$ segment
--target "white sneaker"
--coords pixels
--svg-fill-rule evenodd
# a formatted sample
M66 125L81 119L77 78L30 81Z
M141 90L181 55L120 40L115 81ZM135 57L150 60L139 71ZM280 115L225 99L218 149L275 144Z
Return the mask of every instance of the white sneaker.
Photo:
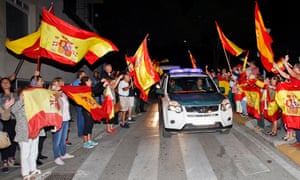
M61 158L56 158L55 161L56 164L59 165L64 165L64 160L63 162Z
M75 158L73 157L75 156L67 153L65 155L60 157L62 160L67 159Z

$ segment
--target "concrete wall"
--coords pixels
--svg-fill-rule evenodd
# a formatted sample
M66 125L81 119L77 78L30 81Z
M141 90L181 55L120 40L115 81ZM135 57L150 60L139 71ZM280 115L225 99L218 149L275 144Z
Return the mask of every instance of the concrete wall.
M14 72L20 60L13 55L8 53L5 47L6 33L6 0L0 0L0 27L2 27L0 30L0 77L9 76L13 72ZM67 17L63 12L63 0L23 0L23 2L27 3L29 7L29 18L28 20L29 26L28 30L30 34L35 31L39 26L40 22L41 11L42 7L48 8L53 1L54 5L55 15L62 19L71 24L77 25ZM88 66L84 65L81 67L64 66L64 68L60 68L63 66L57 65L53 65L50 63L46 64L42 62L41 65L41 74L46 81L51 81L54 77L59 76L63 77L66 83L71 83L76 77L76 72L81 69L86 71L90 76L92 71ZM36 62L34 61L25 60L21 68L17 77L20 78L29 79L32 75L36 67Z

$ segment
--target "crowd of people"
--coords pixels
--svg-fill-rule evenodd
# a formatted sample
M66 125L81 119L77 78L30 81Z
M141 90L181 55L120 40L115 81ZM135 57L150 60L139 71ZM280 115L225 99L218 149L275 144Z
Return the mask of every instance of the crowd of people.
M28 84L28 86L17 89L13 89L13 83L17 76L3 77L0 81L0 130L8 133L11 141L11 145L4 149L0 149L2 160L2 164L1 171L8 174L10 167L21 167L21 174L24 179L30 179L37 174L41 174L41 170L36 167L44 163L41 160L49 158L43 154L43 146L48 133L52 134L52 149L54 162L58 165L65 165L64 159L74 158L74 155L67 153L67 144L71 143L68 137L70 129L71 112L70 107L73 103L75 107L77 126L77 136L82 139L82 148L90 149L98 145L93 136L94 120L89 112L81 106L75 103L61 90L65 83L63 77L55 77L46 87L44 80L39 71L35 71ZM121 109L115 111L114 116L110 119L102 119L101 121L106 127L106 134L112 134L117 133L115 126L118 125L122 128L130 128L130 123L136 123L132 116L134 111L138 112L145 112L144 105L145 102L137 97L138 92L135 87L132 79L127 71L122 72L114 71L111 64L104 63L102 71L94 71L90 78L86 72L81 70L77 73L77 77L72 83L73 86L87 86L91 87L93 96L98 104L102 104L104 100L106 88L110 88L114 104L121 104ZM23 91L27 88L45 88L54 92L61 111L62 119L61 128L57 130L54 126L45 127L41 129L38 136L34 138L29 138L28 134L28 121L25 114L24 101L24 96ZM17 161L15 156L19 149L20 162Z
M276 94L278 91L278 85L282 83L289 83L295 92L300 90L300 63L298 62L292 66L289 62L289 57L287 54L282 60L283 67L279 67L277 63L273 64L272 72L262 73L262 69L257 66L255 61L249 61L244 68L241 64L232 67L231 71L227 70L226 68L214 70L209 70L208 66L206 66L206 73L212 77L218 85L224 88L225 90L224 94L230 99L234 112L247 119L255 119L257 122L255 128L259 131L271 136L277 136L277 130L283 128L287 134L281 138L300 150L300 132L297 126L297 118L299 118L299 113L296 112L294 115L290 116L283 114L283 109L279 107L278 103L275 98ZM266 121L271 122L271 128L265 126ZM299 106L297 99L294 103L295 109ZM222 81L226 81L227 86L220 85ZM290 121L294 121L293 125L291 125Z

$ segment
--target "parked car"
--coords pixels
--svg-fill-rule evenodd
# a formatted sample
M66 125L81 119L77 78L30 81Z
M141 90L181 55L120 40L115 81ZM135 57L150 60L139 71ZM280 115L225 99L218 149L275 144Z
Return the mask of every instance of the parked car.
M160 86L156 91L159 97L158 104L160 123L160 129L164 137L170 137L172 133L185 132L183 133L192 132L215 132L219 131L225 133L229 133L232 127L232 121L233 111L229 100L223 94L224 89L217 86L210 76L202 72L202 69L180 68L170 69L168 74L161 79Z

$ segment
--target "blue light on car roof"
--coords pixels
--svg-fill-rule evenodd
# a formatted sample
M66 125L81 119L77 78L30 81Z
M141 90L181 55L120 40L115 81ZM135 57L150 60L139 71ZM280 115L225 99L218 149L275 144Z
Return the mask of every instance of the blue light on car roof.
M172 69L168 72L171 74L182 73L201 73L204 71L200 68L174 68L176 69Z

